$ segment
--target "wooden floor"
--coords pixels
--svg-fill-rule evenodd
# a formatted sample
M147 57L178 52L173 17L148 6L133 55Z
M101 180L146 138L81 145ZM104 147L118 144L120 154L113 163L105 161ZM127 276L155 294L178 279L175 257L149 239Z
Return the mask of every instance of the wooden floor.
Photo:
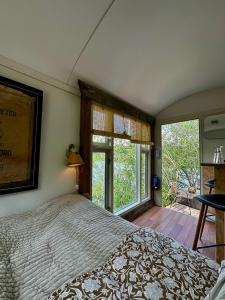
M193 243L196 226L198 219L196 215L192 216L188 214L182 213L173 208L164 208L155 206L137 218L134 222L136 224L143 227L149 227L154 229L162 233L179 241L185 245L186 247L191 248ZM215 243L215 224L206 220L204 231L202 237L202 241L199 242L198 246L211 244ZM211 259L215 259L215 248L210 248L201 250L201 253L211 258Z

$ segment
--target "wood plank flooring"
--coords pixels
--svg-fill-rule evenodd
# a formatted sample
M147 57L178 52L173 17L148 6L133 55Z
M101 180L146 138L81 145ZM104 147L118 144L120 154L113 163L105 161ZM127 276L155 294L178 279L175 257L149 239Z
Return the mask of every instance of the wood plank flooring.
M138 225L144 227L149 227L154 229L162 233L167 236L171 237L178 241L179 241L187 247L192 248L197 221L198 220L196 214L193 216L185 214L179 212L169 208L164 208L155 206L146 212L132 222ZM215 224L211 222L207 221L206 222L202 238L202 239L197 246L215 244ZM215 248L210 248L208 249L202 249L201 253L215 260Z

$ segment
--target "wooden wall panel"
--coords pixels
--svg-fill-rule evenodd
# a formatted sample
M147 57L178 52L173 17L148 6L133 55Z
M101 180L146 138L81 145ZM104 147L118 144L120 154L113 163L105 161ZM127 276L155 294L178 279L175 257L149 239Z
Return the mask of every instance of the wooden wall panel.
M91 156L91 137L92 139L91 130L91 124L92 126L91 117L91 102L87 100L83 97L81 97L80 121L80 153L84 161L84 166L83 164L80 168L79 177L79 193L82 194L88 198L92 197L91 196L91 186L92 178L91 165L92 161Z

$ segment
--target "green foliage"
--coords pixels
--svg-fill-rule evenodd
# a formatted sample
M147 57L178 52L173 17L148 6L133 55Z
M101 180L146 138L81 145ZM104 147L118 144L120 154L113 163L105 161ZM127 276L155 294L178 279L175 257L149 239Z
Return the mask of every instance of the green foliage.
M163 175L162 196L162 202L163 206L167 206L170 203L174 196L170 188L170 183L174 181L178 182L178 186L182 189L186 189L189 187L194 187L198 190L199 184L200 171L199 168L200 163L199 158L199 124L198 120L192 120L188 121L164 125L162 127L162 171Z
M146 162L147 164L146 157L146 153L141 153L141 197L142 199L146 198L147 194L146 196L146 184L147 186L146 177Z
M131 141L119 139L114 139L114 196L113 194L114 202L114 212L136 201L136 145L129 142Z
M98 152L94 152L93 155L93 166L92 185L92 196L94 200L95 204L96 204L101 207L104 208L105 204L105 199L104 201L105 195L105 171L104 173L105 167L105 153Z

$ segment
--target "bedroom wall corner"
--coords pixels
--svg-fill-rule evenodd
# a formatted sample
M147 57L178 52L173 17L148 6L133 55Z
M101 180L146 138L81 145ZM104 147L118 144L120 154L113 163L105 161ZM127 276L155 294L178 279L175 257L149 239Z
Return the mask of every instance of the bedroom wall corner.
M35 190L5 195L0 195L0 216L3 216L28 210L38 206L42 202L47 200L67 193L71 193L75 191L75 169L65 167L65 153L69 144L73 143L79 145L80 110L80 97L69 91L64 90L42 81L3 66L1 66L0 75L34 87L44 91L43 103L41 143L39 174L39 188Z

